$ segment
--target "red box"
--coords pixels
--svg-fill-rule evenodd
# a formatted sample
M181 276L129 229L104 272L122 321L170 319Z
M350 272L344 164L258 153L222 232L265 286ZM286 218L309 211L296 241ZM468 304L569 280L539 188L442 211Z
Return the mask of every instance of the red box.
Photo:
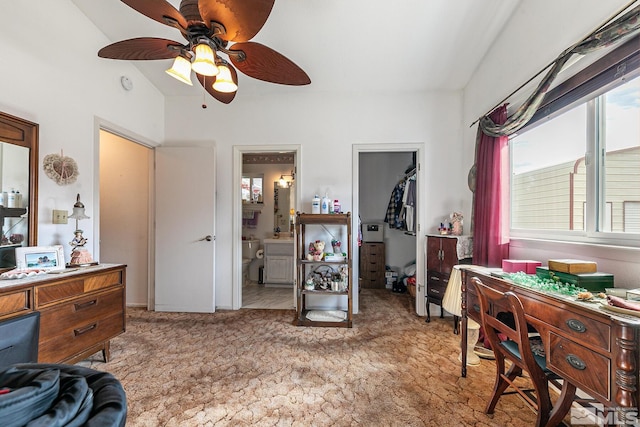
M520 272L524 272L527 274L536 274L536 267L542 266L542 262L531 260L518 260L506 259L502 261L502 270L507 273Z

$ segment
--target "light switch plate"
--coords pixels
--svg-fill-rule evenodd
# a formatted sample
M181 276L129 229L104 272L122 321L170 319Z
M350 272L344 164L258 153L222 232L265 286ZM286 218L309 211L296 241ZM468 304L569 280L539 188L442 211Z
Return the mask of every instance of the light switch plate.
M67 224L68 222L68 211L64 210L53 210L53 221L52 219L53 224Z

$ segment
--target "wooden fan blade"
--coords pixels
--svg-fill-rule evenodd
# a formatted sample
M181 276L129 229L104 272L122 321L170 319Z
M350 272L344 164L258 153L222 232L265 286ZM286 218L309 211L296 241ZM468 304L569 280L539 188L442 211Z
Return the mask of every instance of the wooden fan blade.
M98 56L104 58L127 60L153 60L174 58L179 55L180 51L184 46L177 42L170 40L158 38L147 38L137 38L125 40L108 45L99 50ZM177 49L171 49L170 46L175 46Z
M226 28L226 34L219 37L224 40L241 42L247 41L255 36L265 23L272 10L275 0L198 0L198 5L202 19L208 26L212 20L221 24Z
M186 20L182 14L166 0L121 0L121 1L142 14L163 24L173 26L173 25L164 20L164 16L167 16L177 22L179 26L185 29L188 25Z
M216 77L203 76L196 73L197 79L210 95L219 101L225 104L229 104L234 99L237 92L226 93L215 91L212 86L216 79ZM237 73L233 67L229 66L229 68L232 74L234 82L237 84Z
M229 54L229 58L236 67L245 74L251 77L268 82L289 85L306 85L312 83L309 77L303 70L290 60L281 54L270 48L261 44L254 42L247 42L243 43L237 43L231 46L230 51L243 51L246 57L243 61L238 55Z

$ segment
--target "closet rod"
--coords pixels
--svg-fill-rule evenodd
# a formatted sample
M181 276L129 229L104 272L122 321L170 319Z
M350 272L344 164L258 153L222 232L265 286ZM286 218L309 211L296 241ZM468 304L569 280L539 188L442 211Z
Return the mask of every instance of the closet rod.
M525 82L499 102L486 113L478 118L468 126L471 127L478 123L481 118L489 114L493 111L498 107L506 102L510 98L537 77L550 67L556 62L557 58L556 58ZM621 9L613 15L606 21L578 42L565 51L566 52L570 51L580 44L586 40L609 23L616 17L621 14L627 9L631 7L638 0L633 0Z

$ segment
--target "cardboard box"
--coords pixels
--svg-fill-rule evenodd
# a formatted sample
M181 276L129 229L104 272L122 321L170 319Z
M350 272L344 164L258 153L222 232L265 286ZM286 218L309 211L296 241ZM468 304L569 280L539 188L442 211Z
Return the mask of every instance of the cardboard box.
M505 273L524 272L527 274L536 274L536 267L543 265L541 262L532 260L518 260L506 259L502 261L502 269Z
M604 292L606 288L614 288L614 277L612 274L599 272L593 273L573 274L549 270L547 267L537 267L536 270L538 277L549 279L550 278L557 277L562 282L576 285L591 291Z
M557 259L555 260L548 260L548 264L549 270L573 274L590 273L597 273L597 262L579 260L571 259Z

